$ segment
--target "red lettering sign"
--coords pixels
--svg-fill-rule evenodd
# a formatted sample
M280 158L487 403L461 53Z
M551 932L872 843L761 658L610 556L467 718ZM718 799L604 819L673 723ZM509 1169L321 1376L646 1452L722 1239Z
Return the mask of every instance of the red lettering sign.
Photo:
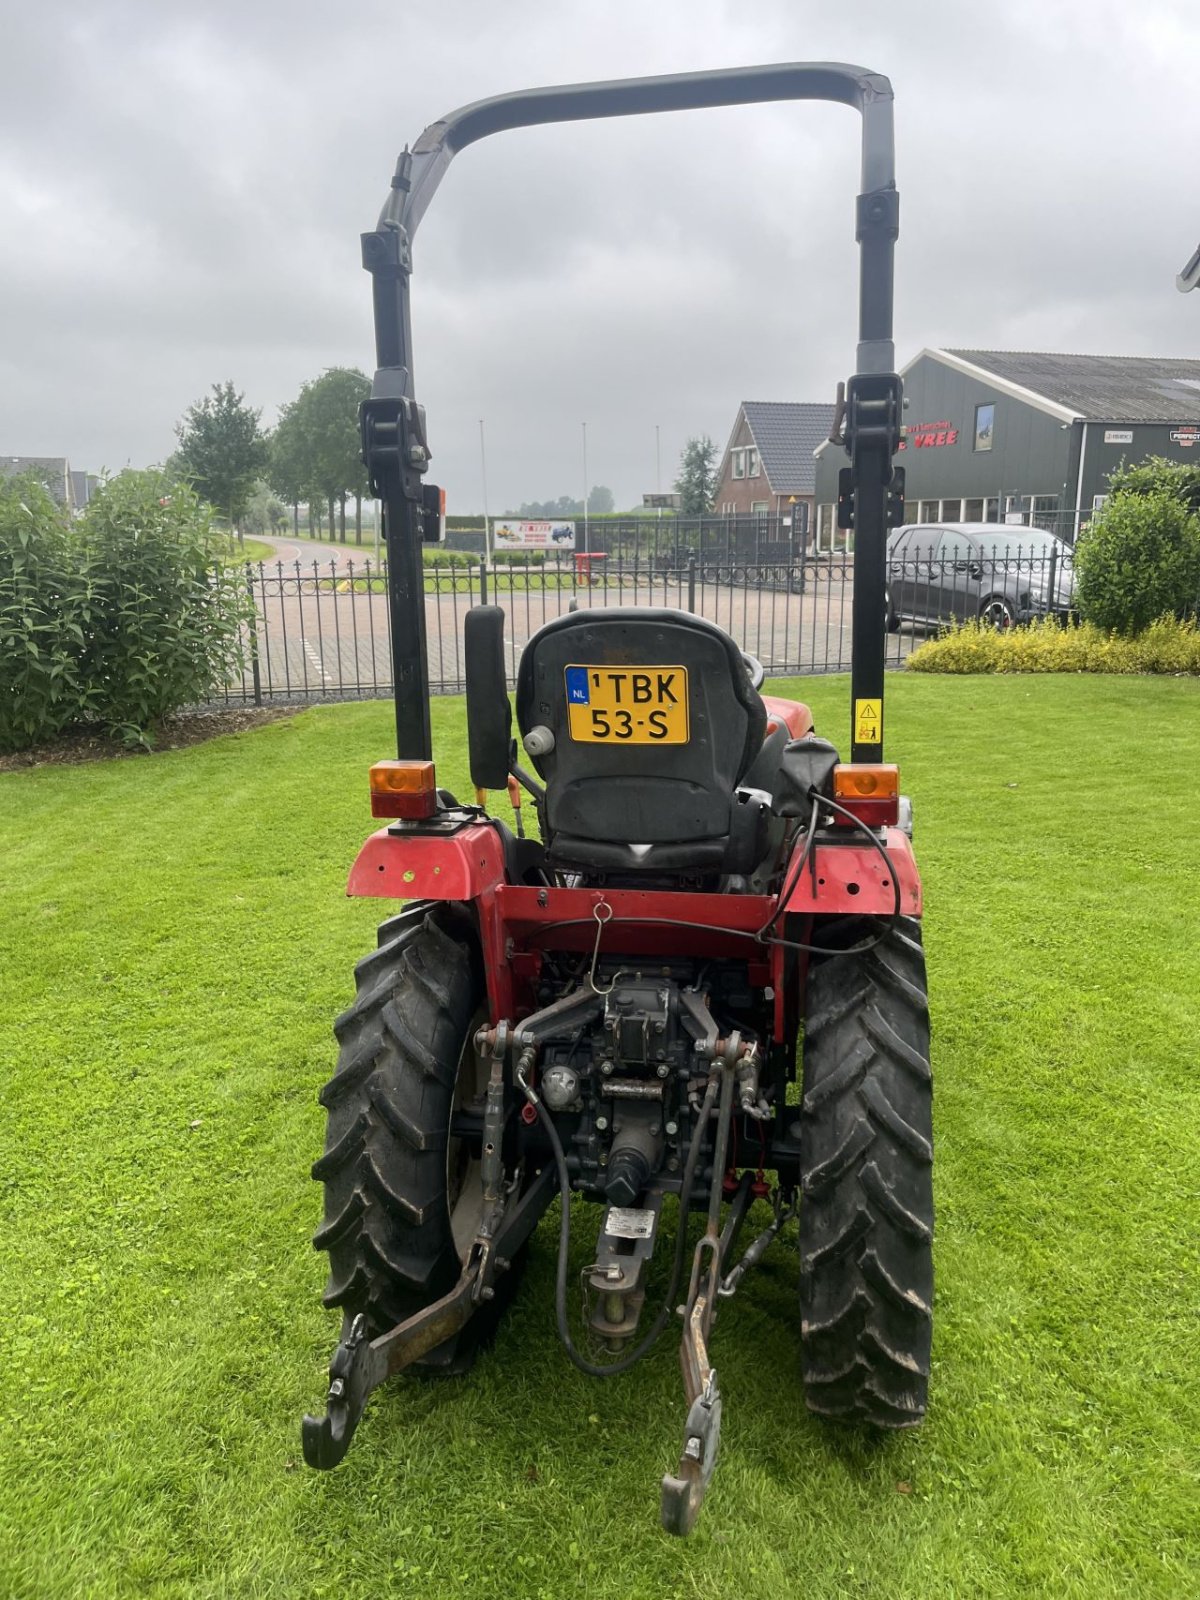
M915 448L934 448L955 445L959 436L959 431L947 418L932 422L924 422L906 425L906 437L901 440L899 448L905 449L911 446Z

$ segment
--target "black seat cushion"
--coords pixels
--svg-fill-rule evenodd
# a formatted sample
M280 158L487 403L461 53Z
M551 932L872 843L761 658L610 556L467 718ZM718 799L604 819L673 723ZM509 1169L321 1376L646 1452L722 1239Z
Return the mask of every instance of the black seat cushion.
M693 615L662 608L604 608L564 615L542 628L525 647L518 676L517 715L522 737L535 727L547 727L555 737L552 751L532 758L547 787L546 818L551 835L568 835L575 853L583 840L612 845L686 843L727 838L734 791L762 746L767 714L735 644L719 627ZM569 734L565 669L578 666L684 667L688 675L688 741L684 744L577 742Z

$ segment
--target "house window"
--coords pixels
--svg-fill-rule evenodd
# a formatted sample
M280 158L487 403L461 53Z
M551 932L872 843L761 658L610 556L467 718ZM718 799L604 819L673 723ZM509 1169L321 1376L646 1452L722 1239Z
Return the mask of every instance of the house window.
M827 503L818 507L817 548L830 548L832 544L832 537L835 519L835 508L833 504Z
M750 511L755 514L766 516L769 510L769 502L765 501L751 501Z
M1108 494L1098 494L1093 496L1093 500L1092 507L1093 511L1099 511L1106 504L1109 497Z
M756 448L747 447L745 451L745 477L750 478L757 478L759 474L759 454Z
M975 452L991 451L993 444L995 409L994 402L975 406L975 419L973 448Z
M968 522L984 522L984 499L967 499L964 503L962 520Z
M941 503L941 522L956 522L961 520L962 503L961 499L944 499Z
M928 522L936 522L938 518L938 502L930 500L919 501L919 515L917 520L923 523Z
M746 450L738 448L731 452L732 478L740 480L746 476Z
M985 501L985 507L983 520L992 523L1000 522L999 501L998 497L988 497Z

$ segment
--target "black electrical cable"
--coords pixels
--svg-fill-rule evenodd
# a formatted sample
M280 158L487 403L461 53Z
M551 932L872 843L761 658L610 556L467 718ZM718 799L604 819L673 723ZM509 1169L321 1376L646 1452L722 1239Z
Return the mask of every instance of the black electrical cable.
M805 866L812 851L819 818L819 807L814 801L804 844L795 863L789 870L777 898L776 908L769 919L757 932L755 938L762 939L773 928L784 911L788 898L799 882Z
M690 1199L704 1134L715 1099L719 1079L714 1075L709 1082L688 1151L680 1191L680 1211L671 1276L662 1307L650 1329L632 1352L612 1364L596 1364L579 1353L571 1339L567 1314L567 1285L570 1232L570 1180L562 1144L555 1126L540 1096L518 1077L519 1083L526 1098L534 1107L551 1144L558 1174L562 1208L556 1278L555 1303L557 1330L566 1353L576 1367L587 1375L597 1377L616 1376L629 1370L646 1355L657 1341L670 1319L682 1274Z
M772 936L766 938L763 942L808 953L829 956L864 953L877 947L893 932L902 915L902 898L897 874L884 846L871 828L848 809L827 797L820 797L820 804L833 810L845 818L862 834L881 857L889 873L893 890L894 905L885 925L875 937L862 943L839 948L828 948Z

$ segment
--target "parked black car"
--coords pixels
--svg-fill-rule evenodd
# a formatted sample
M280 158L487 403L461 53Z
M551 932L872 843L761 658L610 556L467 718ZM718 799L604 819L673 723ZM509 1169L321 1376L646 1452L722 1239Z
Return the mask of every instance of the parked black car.
M949 523L901 526L889 537L887 563L888 631L894 631L903 620L930 625L980 618L1001 629L1049 614L1065 619L1074 607L1075 582L1071 547L1060 537L1036 528L988 523Z

